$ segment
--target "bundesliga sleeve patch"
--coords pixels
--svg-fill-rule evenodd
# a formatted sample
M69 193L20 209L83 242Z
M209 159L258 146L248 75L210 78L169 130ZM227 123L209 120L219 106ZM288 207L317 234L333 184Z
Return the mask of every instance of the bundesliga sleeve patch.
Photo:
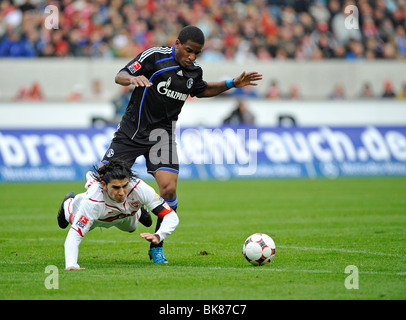
M86 217L82 215L76 222L75 225L72 225L71 228L79 233L79 235L83 237L87 232L89 228L89 219ZM91 221L90 224L91 226Z
M128 67L129 71L134 74L134 73L138 71L141 67L140 63L137 61L136 61Z
M88 220L85 216L81 216L79 220L78 220L76 224L81 228L85 228L86 224L87 226Z

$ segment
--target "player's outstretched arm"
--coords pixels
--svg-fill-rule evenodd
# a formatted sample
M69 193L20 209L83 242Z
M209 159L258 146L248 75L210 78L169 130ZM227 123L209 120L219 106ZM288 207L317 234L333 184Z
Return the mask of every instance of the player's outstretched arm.
M150 87L152 84L146 77L142 75L134 77L127 72L126 71L122 71L117 74L115 78L115 82L123 86L134 85L137 87Z
M254 86L258 85L257 81L262 80L262 75L257 72L248 72L248 73L244 71L242 74L232 80L217 82L213 82L207 83L207 86L205 90L196 97L200 97L199 98L216 96L229 89L234 87L239 88L250 85Z
M150 242L155 243L153 244L158 244L160 243L160 239L159 235L155 234L147 233L141 233L140 236Z
M257 72L250 72L246 73L245 70L242 74L233 80L233 83L236 88L238 88L250 85L255 86L259 85L258 84L257 81L262 80L262 74L260 74Z
M69 232L65 241L65 270L84 270L84 268L81 268L77 263L79 250L79 246L83 237L79 235L76 230L71 228Z

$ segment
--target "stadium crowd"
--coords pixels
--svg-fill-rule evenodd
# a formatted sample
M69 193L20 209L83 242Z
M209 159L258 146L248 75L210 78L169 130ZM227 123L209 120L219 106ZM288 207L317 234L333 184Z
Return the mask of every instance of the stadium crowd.
M406 59L406 0L360 0L356 1L340 0L241 0L139 0L135 1L123 0L68 0L56 1L34 0L2 0L0 4L0 57L99 57L103 58L126 57L133 57L147 47L158 45L173 45L179 30L184 26L190 24L200 27L204 32L207 39L204 51L200 59L211 61L233 60L237 61L283 59L297 59L314 60L335 58L348 59ZM355 5L358 11L359 29L345 28L346 17L345 8L350 5ZM44 22L50 13L45 9L51 5L56 6L60 17L54 21L54 28L47 28Z

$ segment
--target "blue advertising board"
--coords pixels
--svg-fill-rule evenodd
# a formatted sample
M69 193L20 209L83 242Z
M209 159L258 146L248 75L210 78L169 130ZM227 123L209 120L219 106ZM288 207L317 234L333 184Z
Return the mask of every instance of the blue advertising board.
M180 178L188 179L272 178L282 178L323 177L333 178L355 176L406 176L406 127L324 127L262 128L239 127L205 128L177 128L176 133L180 166ZM24 181L55 181L82 180L87 171L98 165L108 147L115 130L112 126L99 129L95 128L83 129L0 129L0 182ZM133 167L140 177L146 179L150 178L145 169L145 159L141 156Z

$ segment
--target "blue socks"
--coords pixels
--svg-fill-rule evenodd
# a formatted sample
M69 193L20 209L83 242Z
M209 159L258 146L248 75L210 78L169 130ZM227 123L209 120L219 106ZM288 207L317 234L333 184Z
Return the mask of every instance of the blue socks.
M172 208L172 210L176 211L178 204L177 197L174 197L176 198L172 200L168 200L164 199L168 205Z

